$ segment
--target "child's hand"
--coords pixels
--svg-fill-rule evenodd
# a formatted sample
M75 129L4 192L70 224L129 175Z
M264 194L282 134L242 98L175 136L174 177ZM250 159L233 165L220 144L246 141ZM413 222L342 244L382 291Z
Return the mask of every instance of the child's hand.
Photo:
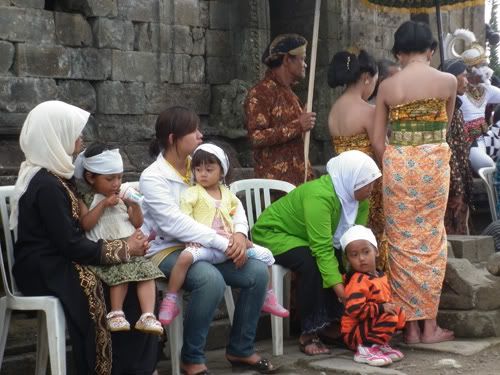
M395 305L396 304L390 303L385 303L383 304L384 312L395 315L397 315L397 309Z
M333 286L333 289L339 300L342 304L345 304L345 296L344 285L341 283Z
M106 197L104 201L105 203L105 207L110 207L114 206L118 204L120 199L118 194L112 194L107 197Z

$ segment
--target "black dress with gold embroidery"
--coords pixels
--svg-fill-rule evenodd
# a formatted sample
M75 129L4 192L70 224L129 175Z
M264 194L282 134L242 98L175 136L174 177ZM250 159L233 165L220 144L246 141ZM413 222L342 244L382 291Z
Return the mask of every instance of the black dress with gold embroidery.
M58 297L63 306L70 335L77 370L79 374L102 374L119 373L117 369L137 368L143 366L139 371L130 373L152 373L154 369L157 344L157 340L142 334L143 338L136 336L113 336L113 371L111 353L111 338L105 324L106 308L103 289L100 281L85 265L120 263L129 259L125 241L102 241L94 242L87 239L79 225L79 206L72 184L42 169L33 178L19 202L18 237L14 250L15 262L13 271L16 282L23 294L32 296L43 295L52 295ZM129 292L125 304L126 313L129 318L140 315L137 303L131 300L136 294ZM117 358L126 363L117 363Z

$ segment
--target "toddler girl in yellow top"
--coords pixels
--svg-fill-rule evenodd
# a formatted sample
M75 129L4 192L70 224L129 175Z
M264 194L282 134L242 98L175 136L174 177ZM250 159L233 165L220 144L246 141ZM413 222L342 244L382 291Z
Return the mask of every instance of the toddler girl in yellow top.
M240 200L222 183L224 178L228 174L229 162L226 153L219 147L213 144L207 143L201 145L194 151L191 166L194 173L196 184L185 191L181 198L181 210L192 217L197 221L214 229L220 234L229 238L233 231L233 216ZM162 324L168 324L178 315L179 311L176 303L177 293L183 285L187 271L192 264L199 261L206 261L214 264L223 263L229 259L224 253L216 249L203 247L198 244L189 244L180 254L169 278L168 291L160 307L159 319ZM285 308L278 303L275 295L270 285L261 311L282 317L288 317L289 313ZM275 260L270 250L254 244L247 239L247 256L265 262L270 268Z

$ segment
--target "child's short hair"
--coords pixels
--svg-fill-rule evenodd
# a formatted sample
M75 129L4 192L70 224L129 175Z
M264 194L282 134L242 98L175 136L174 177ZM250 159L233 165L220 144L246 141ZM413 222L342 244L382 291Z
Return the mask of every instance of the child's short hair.
M106 150L110 150L111 148L107 145L103 143L99 142L94 142L87 147L84 152L84 156L87 158L95 156L100 154Z

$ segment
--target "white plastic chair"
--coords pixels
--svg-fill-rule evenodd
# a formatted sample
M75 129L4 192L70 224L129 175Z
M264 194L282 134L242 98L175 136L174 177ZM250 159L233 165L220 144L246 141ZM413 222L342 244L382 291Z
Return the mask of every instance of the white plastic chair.
M485 186L487 192L490 210L493 221L497 220L497 215L496 208L497 200L495 187L494 182L494 178L496 170L496 167L487 167L479 169L478 174L482 180Z
M271 204L271 190L288 193L296 187L293 184L283 181L267 179L247 179L234 182L230 185L230 190L236 194L244 192L245 198L246 211L250 228L252 228L256 220L265 208ZM290 270L275 263L272 267L272 286L277 298L278 302L283 305L284 295L284 277ZM283 354L283 318L271 315L271 323L273 343L273 355L277 356ZM262 203L261 195L265 201Z
M0 245L0 269L6 296L0 298L0 370L2 364L8 333L11 315L13 310L38 310L38 331L36 365L36 374L46 374L48 355L50 358L51 374L66 375L66 353L65 318L61 303L56 297L48 296L26 297L19 292L12 274L12 267L14 262L13 247L14 241L17 237L17 231L12 232L9 228L9 213L7 200L13 195L14 186L0 186L0 213L6 245L7 267L6 271Z

